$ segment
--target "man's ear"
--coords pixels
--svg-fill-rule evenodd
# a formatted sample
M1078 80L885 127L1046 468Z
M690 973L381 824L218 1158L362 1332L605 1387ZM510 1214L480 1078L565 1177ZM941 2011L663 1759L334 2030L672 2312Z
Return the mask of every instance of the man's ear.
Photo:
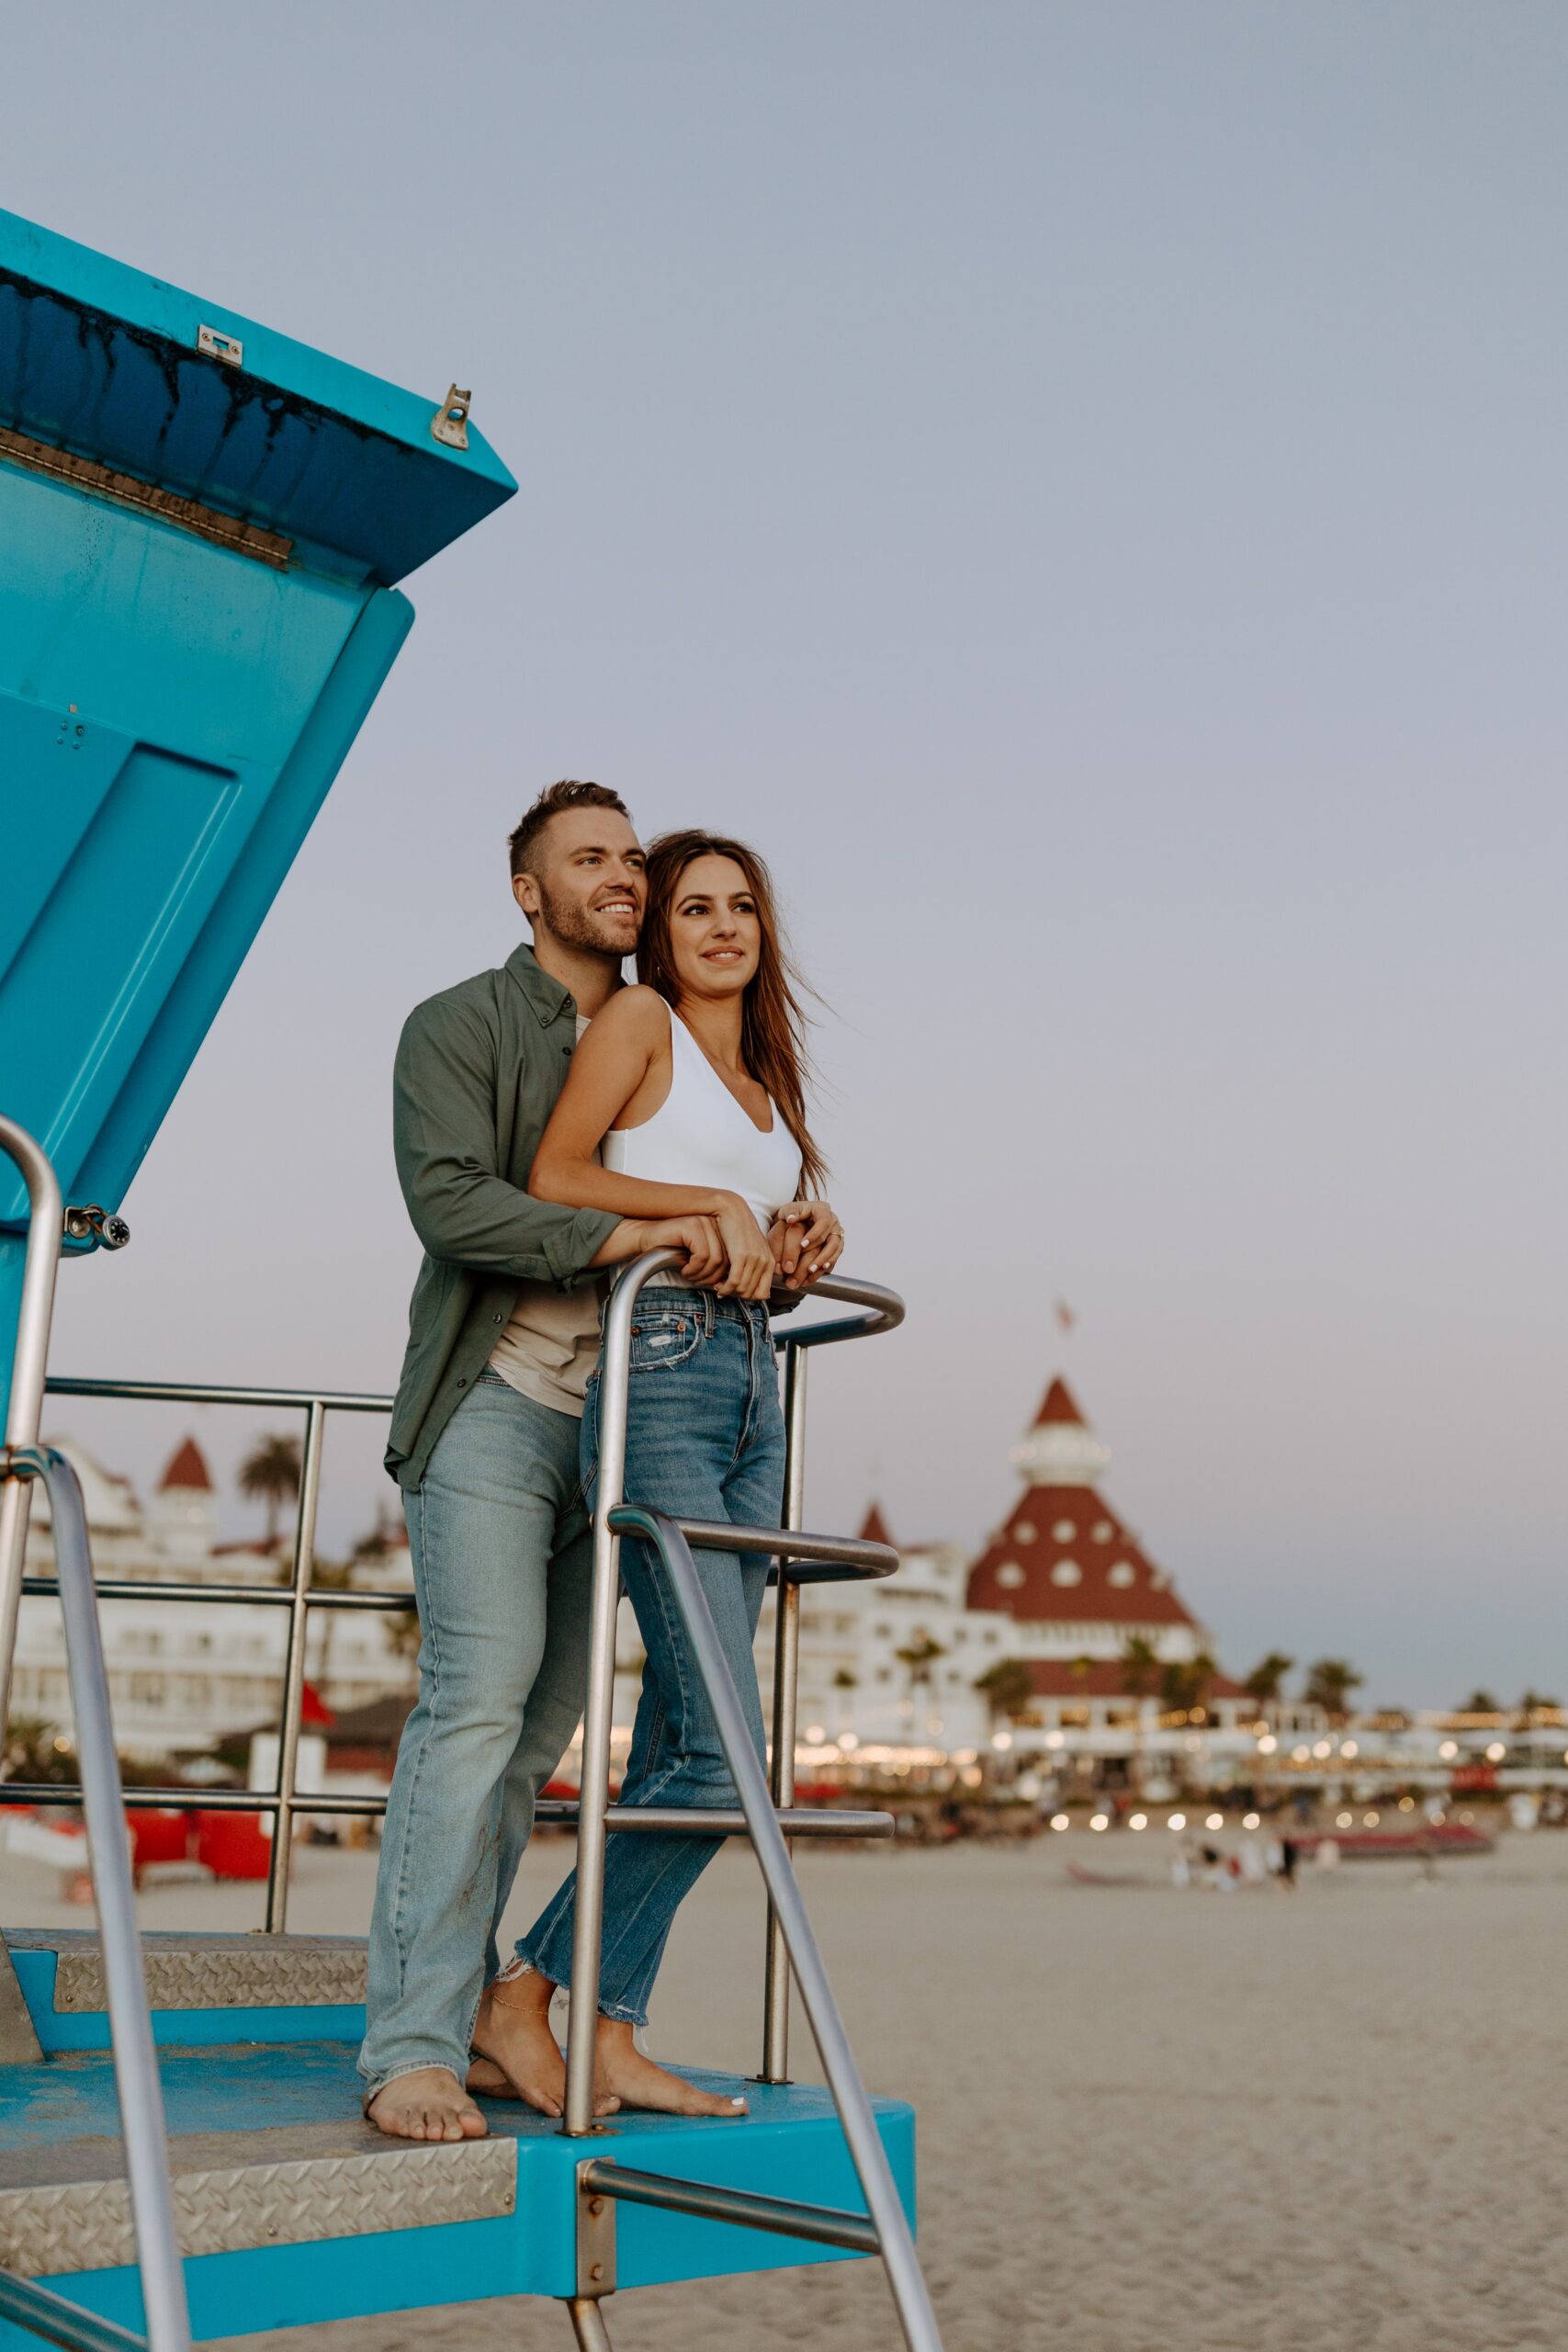
M513 894L521 910L532 921L536 918L541 910L541 901L537 883L532 875L525 871L512 876Z

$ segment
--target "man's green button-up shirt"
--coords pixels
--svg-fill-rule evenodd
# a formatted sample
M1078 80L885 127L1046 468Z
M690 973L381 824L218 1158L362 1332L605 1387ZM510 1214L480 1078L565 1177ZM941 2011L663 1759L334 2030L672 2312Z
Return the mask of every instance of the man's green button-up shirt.
M394 1077L394 1151L404 1199L425 1253L411 1302L409 1340L393 1410L386 1466L404 1487L417 1487L437 1438L490 1357L525 1280L573 1287L619 1220L611 1213L542 1204L525 1192L532 1160L566 1076L576 1036L576 1006L569 992L540 968L529 945L519 945L502 967L484 972L419 1004L403 1026Z

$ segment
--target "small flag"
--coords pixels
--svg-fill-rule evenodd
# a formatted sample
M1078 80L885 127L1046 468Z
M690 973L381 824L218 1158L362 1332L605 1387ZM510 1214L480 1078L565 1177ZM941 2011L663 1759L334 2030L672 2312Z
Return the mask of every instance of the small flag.
M1066 1302L1058 1298L1055 1304L1055 1312L1060 1328L1065 1335L1071 1332L1077 1319L1077 1314Z

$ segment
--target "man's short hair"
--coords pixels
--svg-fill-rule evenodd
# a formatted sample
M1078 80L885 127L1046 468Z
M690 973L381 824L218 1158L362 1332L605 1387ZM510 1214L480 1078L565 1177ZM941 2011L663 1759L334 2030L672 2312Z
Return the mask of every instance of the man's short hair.
M629 812L619 794L592 781L560 780L542 791L509 837L510 870L513 877L526 871L535 871L533 861L549 820L561 812L582 808L603 808L612 809L629 820Z

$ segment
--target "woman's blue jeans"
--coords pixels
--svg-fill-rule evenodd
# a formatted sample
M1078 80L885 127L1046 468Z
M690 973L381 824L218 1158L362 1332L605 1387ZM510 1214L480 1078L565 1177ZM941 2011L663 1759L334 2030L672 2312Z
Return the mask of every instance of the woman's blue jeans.
M780 1521L784 1468L784 1436L770 1330L764 1307L694 1290L652 1287L637 1302L631 1348L626 1498L678 1518L774 1526ZM648 1544L626 1540L620 1563L648 1656L620 1804L733 1807L738 1802L710 1706L659 1556ZM599 2008L609 2017L645 2025L652 1987L677 1907L723 1841L630 1832L607 1840ZM770 1565L764 1555L699 1550L693 1556L760 1757L766 1747L751 1647ZM576 1873L572 1873L516 1949L520 1957L557 1985L570 1985ZM592 1501L597 1489L598 1374L591 1380L582 1426L582 1468Z

